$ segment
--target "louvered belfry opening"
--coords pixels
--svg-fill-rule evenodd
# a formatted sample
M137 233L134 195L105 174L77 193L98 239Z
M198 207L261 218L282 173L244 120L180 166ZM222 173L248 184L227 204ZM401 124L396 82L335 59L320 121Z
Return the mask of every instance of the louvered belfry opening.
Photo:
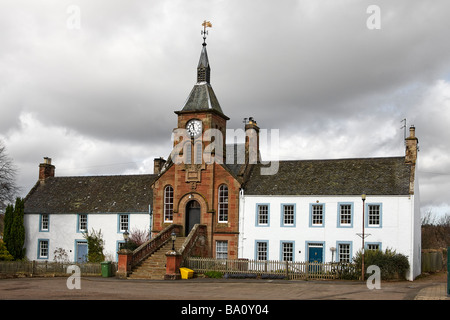
M202 51L201 54L197 69L197 82L199 83L203 82L210 83L210 69L207 52L206 49L206 43L203 43Z

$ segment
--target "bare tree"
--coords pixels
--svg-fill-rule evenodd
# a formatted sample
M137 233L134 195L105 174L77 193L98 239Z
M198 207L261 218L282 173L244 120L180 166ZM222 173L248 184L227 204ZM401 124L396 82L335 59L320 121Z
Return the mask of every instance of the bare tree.
M13 201L16 196L19 190L16 184L15 179L17 170L11 159L6 152L6 149L1 140L0 142L0 209L3 209L6 203Z
M145 230L140 230L136 228L134 228L130 233L129 240L135 243L137 246L138 247L144 243L149 240L149 232Z
M450 242L450 213L445 214L438 217L429 210L422 218L422 249L436 249L443 248L447 247Z

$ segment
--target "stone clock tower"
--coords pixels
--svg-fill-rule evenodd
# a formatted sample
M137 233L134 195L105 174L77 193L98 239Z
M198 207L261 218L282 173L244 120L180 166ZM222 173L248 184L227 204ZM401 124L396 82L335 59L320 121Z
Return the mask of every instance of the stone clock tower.
M205 169L205 162L212 162L208 155L217 156L216 161L220 162L224 162L226 131L226 123L229 119L223 112L216 96L210 82L210 75L211 71L204 38L200 57L197 69L197 81L190 93L181 111L174 111L178 116L178 125L177 127L179 134L175 136L179 138L184 135L184 139L175 139L174 144L174 149L179 143L183 143L183 146L178 146L179 154L183 156L182 160L188 173L186 176L186 182L200 182L200 172L199 168ZM205 148L207 148L208 158L203 157ZM214 146L210 144L214 141Z
M225 142L226 124L229 119L224 113L210 83L211 70L206 48L206 26L204 22L203 42L199 61L197 67L197 81L180 111L174 111L178 118L177 128L174 129L174 141L173 150L167 161L162 167L158 177L153 186L153 220L152 233L156 234L172 223L182 225L186 237L196 224L207 225L207 239L210 250L210 255L217 258L235 259L238 255L239 207L239 190L241 185L237 178L225 163Z

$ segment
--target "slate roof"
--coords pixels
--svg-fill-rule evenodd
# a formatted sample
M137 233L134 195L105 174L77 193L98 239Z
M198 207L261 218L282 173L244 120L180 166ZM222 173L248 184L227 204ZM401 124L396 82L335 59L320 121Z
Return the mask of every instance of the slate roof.
M272 175L261 175L261 164L254 165L250 175L244 186L246 195L359 195L364 192L369 195L408 195L411 170L411 165L405 164L405 157L392 157L388 158L372 158L321 160L280 161L277 174ZM25 213L47 213L51 214L78 213L117 213L148 212L148 206L152 204L153 198L151 186L158 176L153 174L139 175L64 177L53 177L46 179L44 183L38 182L25 199ZM226 165L236 175L243 164L236 163ZM235 145L232 149L237 150L241 145ZM235 160L239 157L234 152Z
M118 176L95 176L73 177L53 177L46 179L44 184L37 183L27 196L25 200L25 213L111 213L118 212L127 213L148 212L149 208L149 204L152 204L153 197L151 185L158 175L122 175Z
M411 170L411 166L405 163L405 157L391 157L389 158L371 158L324 160L280 161L278 172L273 175L261 175L261 164L255 165L245 186L245 195L360 195L364 192L369 195L408 195Z
M224 115L216 96L210 84L206 82L195 84L188 97L183 107L181 112L204 111L212 110L221 114Z

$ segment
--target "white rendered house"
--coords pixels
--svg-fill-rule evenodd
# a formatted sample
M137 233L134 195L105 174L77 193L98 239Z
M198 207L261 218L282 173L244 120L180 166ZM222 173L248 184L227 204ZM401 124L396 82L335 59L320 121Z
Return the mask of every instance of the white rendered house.
M83 262L87 260L87 241L83 236L83 232L101 231L104 242L104 254L117 262L117 252L124 241L123 234L126 230L131 231L136 230L150 232L151 216L152 192L150 186L156 175L93 176L77 177L54 177L55 168L51 163L51 159L47 158L40 166L39 180L25 199L25 207L24 222L26 234L25 239L26 256L30 260L41 260L54 261L56 255L55 250L62 250L67 256L67 260L75 262Z
M261 175L256 165L240 194L240 214L239 257L260 260L319 261L323 262L352 261L353 256L362 246L363 212L364 216L365 249L392 249L409 257L410 269L406 278L412 280L421 273L421 237L418 182L415 173L417 154L417 140L413 126L407 142L406 157L289 161L280 161L278 173L271 175ZM365 192L364 211L362 196Z

